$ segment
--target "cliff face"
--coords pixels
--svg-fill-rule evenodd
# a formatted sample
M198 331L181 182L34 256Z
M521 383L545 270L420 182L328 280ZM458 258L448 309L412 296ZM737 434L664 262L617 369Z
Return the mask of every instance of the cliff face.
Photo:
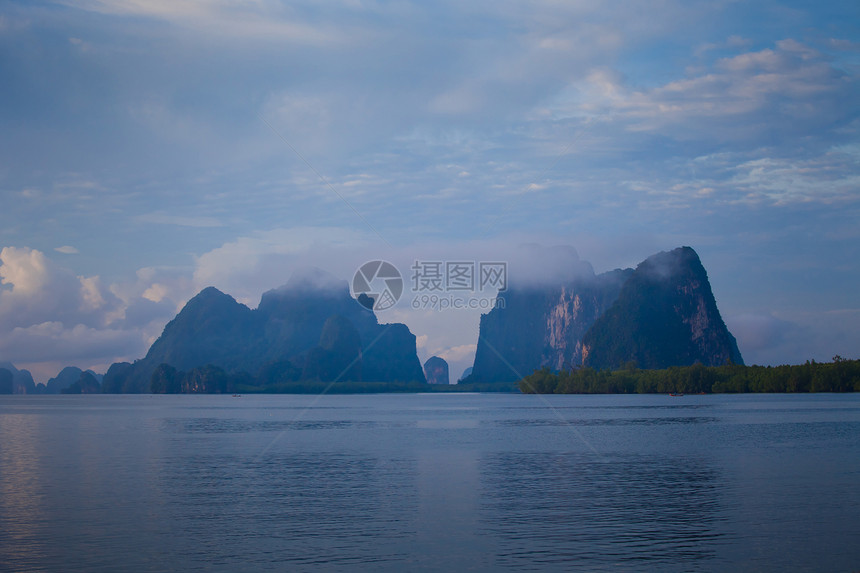
M538 368L548 367L554 370L576 366L582 363L582 337L595 320L609 307L618 295L624 281L632 271L628 269L613 271L596 276L592 272L559 285L535 286L511 290L499 295L505 302L481 317L475 362L469 382L506 382L516 380Z
M474 366L469 382L504 382L516 380L544 366L553 370L568 369L584 365L600 368L616 368L633 361L641 368L660 368L673 365L688 365L700 362L705 365L722 364L729 360L741 364L742 360L735 341L719 315L706 273L695 251L687 246L670 252L653 255L635 269L616 270L596 276L581 272L578 278L559 284L511 290L501 295L505 305L482 316Z
M728 330L719 313L706 272L694 250L688 246L668 252L661 252L643 261L625 284L615 302L592 326L583 338L583 364L597 368L617 368L631 361L641 368L661 368L699 363L708 366L722 365L729 361L739 364L743 362L735 340Z
M152 374L161 363L168 364L180 371L187 371L207 365L214 365L228 372L243 372L283 381L302 379L386 381L425 381L417 355L415 336L402 324L379 324L373 312L361 306L350 296L347 283L317 270L309 270L296 275L284 286L264 294L257 309L252 310L211 286L190 300L168 325L144 358L127 367L122 365L111 368L110 391L149 392ZM347 370L343 373L332 371L338 366Z

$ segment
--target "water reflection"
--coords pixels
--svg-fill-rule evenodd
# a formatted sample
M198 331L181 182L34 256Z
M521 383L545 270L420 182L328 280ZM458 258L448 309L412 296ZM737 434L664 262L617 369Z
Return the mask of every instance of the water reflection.
M39 481L41 476L36 436L38 429L33 423L34 418L28 415L0 415L0 492L0 563L19 563L32 568L44 561L44 553L41 548L45 522L44 507L44 496L40 493Z
M487 455L481 465L483 531L500 540L497 555L498 565L537 570L553 564L594 569L641 568L683 563L687 569L696 561L713 559L720 536L715 527L720 518L719 473L704 461L693 459L636 455L597 456L589 454L526 452Z

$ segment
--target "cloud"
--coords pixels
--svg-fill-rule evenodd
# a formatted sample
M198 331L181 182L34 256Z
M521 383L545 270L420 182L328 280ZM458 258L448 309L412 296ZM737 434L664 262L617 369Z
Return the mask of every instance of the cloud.
M571 92L567 103L555 109L555 117L594 116L604 123L619 124L627 131L669 136L681 140L732 142L756 145L789 136L819 135L851 120L857 113L858 84L853 78L833 65L825 55L795 40L786 39L776 42L774 47L718 59L704 72L649 88L637 88L626 85L620 75L609 70L595 70Z
M449 348L437 354L450 363L469 362L473 361L477 346L477 344L469 344L465 345L461 345Z
M343 279L350 279L355 269L362 261L358 252L373 241L370 233L331 227L298 227L289 229L281 228L239 237L197 257L193 274L193 283L198 290L210 285L229 293L241 301L253 307L259 302L259 296L263 291L285 284L293 271L301 267L316 266Z
M854 359L860 358L858 343L860 337L860 309L837 309L818 311L778 311L767 313L749 313L727 316L725 322L737 340L740 351L747 364L773 365L802 363L807 360L830 361L835 354Z
M853 167L860 156L856 150L832 150L818 157L798 159L763 157L741 162L731 168L734 173L725 184L745 192L738 200L749 202L754 201L769 200L778 205L792 202L819 201L827 203L853 201L856 197L856 191L860 185L860 174L855 173Z
M200 216L190 216L173 215L160 211L137 216L137 219L142 222L156 224L184 226L184 227L205 228L217 227L224 226L222 222L214 217Z
M835 49L842 51L856 52L860 52L860 42L837 38L831 38L828 42L829 46Z
M118 301L108 293L103 293L99 277L77 277L67 270L58 266L39 251L26 248L4 247L0 253L0 283L4 288L0 292L0 320L5 328L26 327L50 321L56 321L72 325L81 324L95 328L107 326L106 317L117 308Z
M298 21L296 12L272 2L232 2L225 0L84 0L75 2L63 2L74 8L111 15L122 16L148 17L166 21L208 35L244 38L259 38L304 44L326 44L340 42L343 38L337 30Z
M98 276L90 277L76 276L66 269L56 264L40 251L28 248L4 247L0 252L0 285L7 287L0 291L0 317L7 326L25 326L50 321L60 321L67 324L83 324L95 327L106 326L107 317L120 306L120 301L104 288Z
M42 374L53 375L49 370L59 361L67 361L82 367L113 362L115 359L140 358L177 309L177 301L165 298L158 301L147 300L140 295L151 289L157 280L168 282L169 276L156 272L142 272L134 283L105 285L99 276L78 276L53 261L41 251L25 247L4 247L0 253L0 356L17 364L25 363Z
M65 246L58 247L54 249L57 252L64 254L77 254L79 253L78 249L72 246L67 245Z
M63 361L79 363L93 363L116 360L121 357L132 358L143 356L148 348L138 332L128 330L98 329L79 324L70 328L59 322L47 322L24 327L17 327L0 337L0 355L14 359L18 363L48 362Z
M799 327L794 324L777 318L769 314L743 314L727 317L726 321L737 340L740 348L749 355L756 355L763 351L770 350L786 341Z

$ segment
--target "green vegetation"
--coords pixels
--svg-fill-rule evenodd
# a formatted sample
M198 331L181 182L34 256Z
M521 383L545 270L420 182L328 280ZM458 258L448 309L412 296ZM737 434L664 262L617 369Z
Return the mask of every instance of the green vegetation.
M429 384L417 382L339 382L333 383L301 381L293 383L274 385L261 387L257 386L240 387L241 393L276 393L299 394L318 394L322 393L333 394L395 393L457 393L480 392L517 392L516 383L502 384Z
M308 394L330 393L335 394L377 393L458 392L517 392L516 383L484 383L448 385L416 382L385 382L345 381L329 382L322 380L300 380L292 376L297 372L287 360L267 368L263 369L257 379L244 372L229 373L219 367L210 364L184 372L166 364L159 365L153 373L150 382L150 392L163 394L192 393L218 394L223 393L275 393Z
M830 363L807 362L801 365L789 365L773 367L736 365L730 363L722 366L708 367L698 364L687 367L674 367L658 370L645 370L636 368L634 364L629 364L621 369L612 371L583 368L555 373L546 368L537 371L519 381L519 389L524 393L587 394L606 393L744 393L853 392L860 391L860 360L849 360L836 355Z

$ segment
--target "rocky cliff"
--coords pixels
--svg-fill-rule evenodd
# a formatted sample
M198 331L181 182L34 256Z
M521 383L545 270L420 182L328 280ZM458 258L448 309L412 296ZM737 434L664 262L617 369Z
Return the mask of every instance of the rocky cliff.
M503 302L481 318L474 367L466 382L504 382L517 380L539 368L546 367L555 370L581 365L582 359L582 338L591 325L614 301L620 292L621 286L632 270L617 270L595 276L589 267L590 272L580 272L578 276L560 284L532 285L513 289L499 295Z
M436 356L432 356L424 363L424 373L428 383L431 384L442 384L447 385L450 383L449 374L449 365L443 358Z
M734 338L728 330L719 313L706 272L696 252L689 246L651 256L640 264L624 285L616 301L591 327L583 338L583 364L596 368L615 368L631 363L641 368L655 369L700 363L706 366L715 366L727 363L744 364Z
M417 355L415 336L403 324L379 324L374 313L352 299L347 284L317 269L306 269L295 274L283 287L264 293L257 309L253 310L211 286L192 298L168 325L144 358L129 366L121 364L114 365L106 376L106 391L149 392L152 374L160 364L168 364L182 372L211 364L228 372L241 372L264 377L266 382L287 382L301 379L331 381L361 380L378 382L401 381L425 381Z
M719 315L706 273L693 249L685 247L650 257L634 269L619 269L599 275L579 269L574 277L557 282L512 289L499 295L505 302L482 317L473 371L467 382L504 382L516 380L544 366L555 371L585 365L600 368L615 368L634 361L641 368L660 368L672 365L722 364L729 360L741 364L742 360L735 341Z

